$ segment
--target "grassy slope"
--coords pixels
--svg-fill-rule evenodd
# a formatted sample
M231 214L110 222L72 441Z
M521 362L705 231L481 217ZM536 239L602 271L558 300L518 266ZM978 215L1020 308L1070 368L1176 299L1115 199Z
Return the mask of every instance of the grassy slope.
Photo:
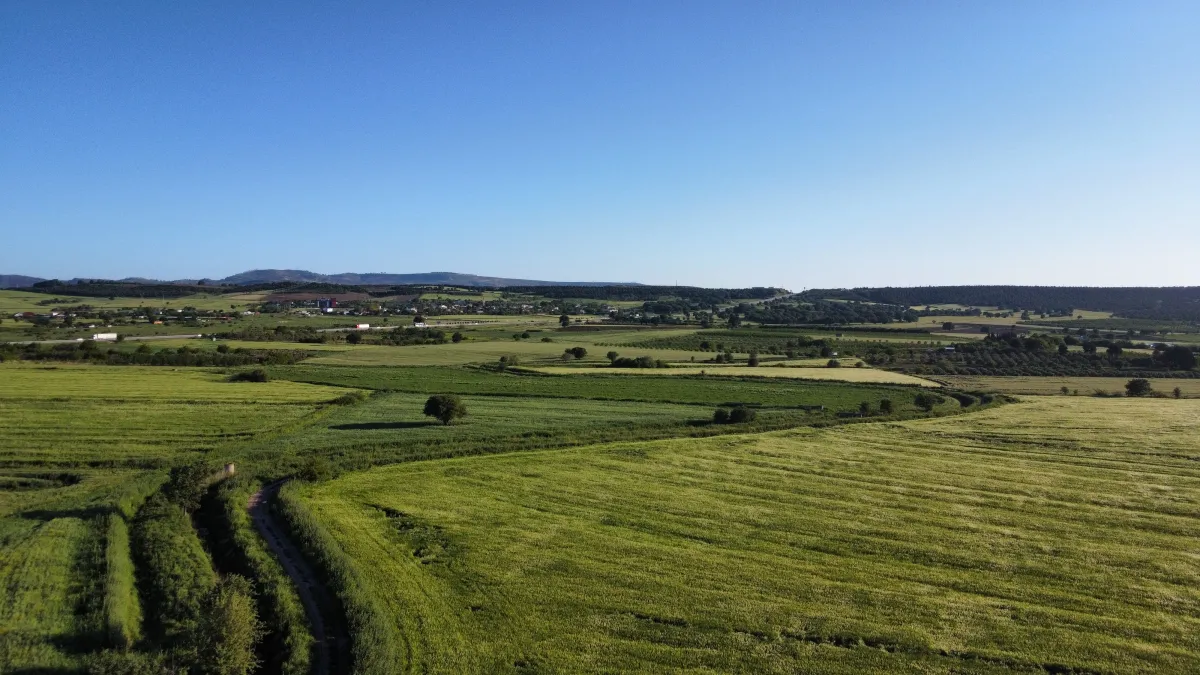
M596 446L576 450L410 464L364 472L301 491L303 501L349 554L367 590L398 621L392 637L408 657L407 669L434 672L712 672L988 672L1068 666L1082 672L1196 672L1200 667L1200 565L1193 552L1200 529L1200 402L1047 398L967 416L737 437Z

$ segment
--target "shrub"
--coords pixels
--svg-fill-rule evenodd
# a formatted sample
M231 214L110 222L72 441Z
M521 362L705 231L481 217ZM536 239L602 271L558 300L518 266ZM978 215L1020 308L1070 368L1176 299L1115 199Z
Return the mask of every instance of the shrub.
M263 368L258 368L253 370L239 372L229 377L229 382L256 382L260 383L270 381L267 373Z
M201 498L212 482L217 471L217 466L211 462L200 460L189 464L175 467L171 469L168 480L162 491L163 496L171 502L179 506L189 513L194 511L199 507Z
M1182 392L1180 387L1175 387L1172 392L1174 397L1174 398L1178 399L1182 398Z
M564 354L568 354L578 360L585 358L587 354L587 350L584 347L578 346L564 350Z
M880 413L886 415L894 413L893 403L890 399L882 399L879 403L879 407Z
M328 403L335 405L354 405L364 401L367 399L367 394L360 391L354 391L342 395L333 399Z
M260 663L253 649L263 634L263 627L258 618L255 610L251 585L244 577L231 575L221 581L209 594L204 604L196 643L197 665L200 672L213 675L246 675L254 670Z
M464 338L463 334L460 332L454 332L451 337L451 341L456 344L462 342Z
M939 401L938 398L926 392L923 392L916 395L914 399L914 403L917 407L926 412L930 412Z
M859 413L864 416L870 416L872 413L872 409L871 405L869 401L864 401L859 404Z
M424 415L434 417L445 425L449 425L453 420L463 417L467 414L467 408L458 395L433 395L427 400L423 411Z
M310 455L304 461L296 476L299 479L311 482L318 482L328 480L334 477L335 473L333 468L329 461L324 457L316 455Z
M976 403L976 399L971 395L959 392L953 392L949 395L959 402L961 407L966 408Z
M1127 395L1135 397L1140 396L1146 396L1152 392L1151 384L1148 380L1141 378L1136 378L1128 381L1125 386Z
M748 366L755 367L759 366L759 359L757 351L752 351L749 355L748 362Z
M724 424L728 423L730 418L729 411L723 408L717 408L713 415L713 422L717 424Z
M826 363L827 367L832 368L836 368L841 366L840 362L836 359L831 359Z
M730 411L729 418L730 423L748 423L755 420L756 416L756 412L753 410L744 406L739 406L734 408Z

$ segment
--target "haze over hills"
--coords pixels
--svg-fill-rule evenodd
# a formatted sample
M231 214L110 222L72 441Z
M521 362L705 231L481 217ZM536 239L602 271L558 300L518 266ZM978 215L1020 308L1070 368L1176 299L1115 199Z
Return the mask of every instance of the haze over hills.
M351 285L408 285L419 284L469 286L487 287L572 285L579 286L638 285L634 282L605 282L551 281L516 279L447 272L413 273L407 274L385 273L343 273L327 275L304 270L276 269L259 269L244 272L219 279L204 279L209 283L244 285L281 282L324 283ZM0 288L19 288L28 287L46 279L22 275L0 275ZM119 281L134 283L195 283L197 279L183 279L168 281L156 280L138 277L127 277Z

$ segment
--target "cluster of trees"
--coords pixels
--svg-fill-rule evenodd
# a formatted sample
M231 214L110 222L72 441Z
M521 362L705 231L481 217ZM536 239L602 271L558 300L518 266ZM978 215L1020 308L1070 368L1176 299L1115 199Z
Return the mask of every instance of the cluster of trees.
M1042 286L931 286L927 287L893 288L815 289L804 293L803 297L868 301L910 306L941 304L958 304L970 306L993 306L1051 316L1070 315L1077 308L1113 312L1123 317L1166 320L1200 321L1200 287L1064 287Z
M616 351L609 351L606 356L609 360L612 367L621 368L666 368L670 365L665 361L661 360L657 360L650 356L628 357L620 357Z
M746 304L740 305L736 310L747 320L768 324L805 325L828 325L835 324L912 322L918 319L918 313L905 306L890 304L875 304L859 302L833 302L814 298L805 300L797 299L780 300L752 305Z
M952 352L942 349L925 350L880 348L867 354L867 363L932 374L1006 375L1118 375L1192 377L1200 376L1196 369L1197 357L1190 347L1179 345L1154 345L1152 354L1129 353L1135 345L1129 341L1095 340L1082 340L1073 336L1034 335L1030 336L992 336L980 341L954 345Z

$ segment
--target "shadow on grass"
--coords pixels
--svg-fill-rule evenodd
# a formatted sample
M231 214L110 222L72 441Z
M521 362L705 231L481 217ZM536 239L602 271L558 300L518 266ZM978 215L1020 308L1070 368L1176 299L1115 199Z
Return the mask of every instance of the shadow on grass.
M417 422L371 422L333 425L328 428L338 430L390 430L419 428L431 426L441 426L440 423L432 421L421 421Z

